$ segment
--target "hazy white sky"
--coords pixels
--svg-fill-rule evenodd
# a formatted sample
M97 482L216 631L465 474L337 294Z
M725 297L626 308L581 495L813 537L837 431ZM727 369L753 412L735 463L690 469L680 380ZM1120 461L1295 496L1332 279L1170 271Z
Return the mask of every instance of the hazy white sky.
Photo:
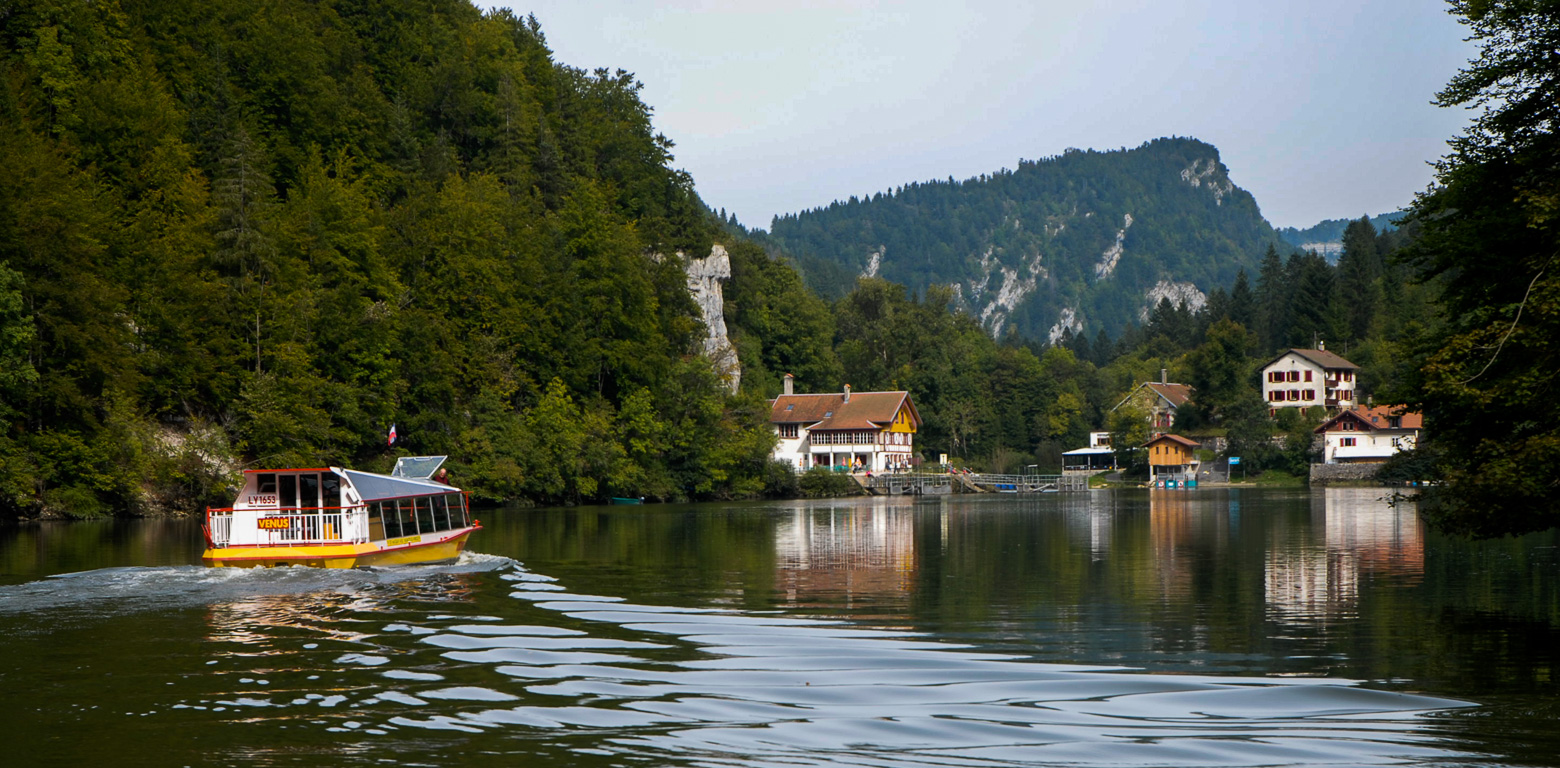
M1067 147L1114 149L1169 135L1194 136L1218 147L1235 183L1251 191L1274 226L1307 226L1320 220L1395 211L1427 186L1448 139L1467 125L1468 112L1431 106L1434 93L1476 53L1461 27L1438 0L1220 0L971 2L804 0L783 3L736 0L527 0L513 10L537 15L557 61L580 68L620 68L636 73L658 130L675 141L676 166L690 171L706 204L731 211L747 226L768 228L772 217L929 178L966 177L1061 153Z

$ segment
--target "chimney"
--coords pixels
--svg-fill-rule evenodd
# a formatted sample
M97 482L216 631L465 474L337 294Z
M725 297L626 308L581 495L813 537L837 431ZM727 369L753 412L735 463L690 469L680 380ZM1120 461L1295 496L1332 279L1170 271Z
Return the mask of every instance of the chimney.
M850 401L851 389L850 384L844 384L844 395L843 402L847 403Z
M1373 395L1368 393L1367 398L1367 407L1373 407Z
M1161 368L1161 377L1160 384L1168 384L1168 373L1167 368Z
M1317 351L1325 351L1325 341L1319 339L1317 342Z
M786 373L783 378L783 395L790 395L794 394L794 374Z

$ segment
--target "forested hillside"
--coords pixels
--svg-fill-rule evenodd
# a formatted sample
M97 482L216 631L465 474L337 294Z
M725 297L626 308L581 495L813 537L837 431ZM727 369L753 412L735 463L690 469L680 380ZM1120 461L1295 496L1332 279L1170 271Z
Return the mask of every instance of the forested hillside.
M247 3L230 0L49 0L7 6L0 16L4 74L0 94L0 512L13 515L190 510L223 498L239 467L338 464L384 469L400 453L449 453L458 481L487 498L563 502L623 495L688 498L752 495L761 489L770 437L761 397L751 390L732 398L695 352L704 331L675 252L707 254L719 228L673 161L631 74L581 71L553 61L538 24L501 11L484 15L464 0ZM772 339L742 346L761 388L765 362L835 385L827 308L759 249L734 251L748 293L736 290L735 335Z
M1071 150L1056 158L1021 162L1017 169L969 179L913 183L867 199L849 198L826 207L777 218L768 234L774 244L794 257L816 291L835 297L859 274L878 276L922 292L932 285L954 286L954 304L978 318L994 336L1014 331L1026 339L1055 340L1065 330L1091 335L1103 329L1115 337L1166 295L1198 304L1215 286L1229 286L1242 266L1253 271L1264 249L1279 241L1249 193L1233 185L1215 147L1193 139L1166 137L1129 150L1103 152Z
M1342 237L1345 230L1355 220L1347 219L1328 219L1306 228L1285 227L1276 230L1283 241L1301 250L1314 250L1330 257L1336 257L1342 248ZM1367 217L1369 221L1378 232L1394 229L1399 221L1405 217L1402 211Z

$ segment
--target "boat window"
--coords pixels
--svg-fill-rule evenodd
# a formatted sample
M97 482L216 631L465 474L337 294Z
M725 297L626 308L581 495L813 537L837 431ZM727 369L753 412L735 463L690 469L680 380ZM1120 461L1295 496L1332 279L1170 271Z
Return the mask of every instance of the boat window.
M459 515L459 527L468 527L470 524L468 511L464 502L464 497L458 494L450 494L449 499L452 509Z
M299 501L301 506L308 507L319 507L319 475L314 473L299 474Z
M403 531L403 535L411 535L420 533L415 515L415 507L412 499L402 499L397 502L399 515L402 525Z
M437 496L428 498L433 508L433 519L437 530L448 530L451 528L447 500L445 496Z
M432 532L438 530L432 506L432 496L414 500L417 513L419 532Z
M256 475L257 489L257 493L262 494L275 494L277 490L277 482L275 473L265 473Z
M380 517L385 530L385 538L397 538L403 535L399 519L393 502L379 502L377 505Z
M293 507L297 506L297 477L294 475L278 475L279 484L280 504L283 507Z
M333 508L338 508L342 507L341 494L341 478L332 472L322 475L321 484L323 493L322 506Z

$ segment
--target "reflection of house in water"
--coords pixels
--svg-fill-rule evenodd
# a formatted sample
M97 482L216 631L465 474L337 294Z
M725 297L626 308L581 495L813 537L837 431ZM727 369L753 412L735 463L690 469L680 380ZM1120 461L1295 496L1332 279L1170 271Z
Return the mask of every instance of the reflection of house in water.
M1153 561L1161 589L1166 594L1189 594L1194 574L1191 567L1193 554L1181 551L1199 540L1205 543L1222 542L1224 538L1220 532L1211 537L1197 532L1198 510L1209 510L1205 500L1183 491L1151 489L1149 493L1150 509L1150 530L1154 554ZM1200 500L1200 504L1193 504L1193 498Z
M836 509L803 509L777 525L776 536L777 589L784 591L790 603L803 602L832 595L844 595L849 601L865 597L903 597L911 593L916 568L913 503L893 497L876 498L872 507L853 506Z
M1423 526L1415 506L1407 503L1392 505L1380 488L1327 488L1322 500L1321 529L1324 546L1294 546L1269 550L1265 575L1265 594L1270 617L1286 621L1322 621L1354 615L1361 580L1378 575L1417 580L1423 574L1424 560Z

